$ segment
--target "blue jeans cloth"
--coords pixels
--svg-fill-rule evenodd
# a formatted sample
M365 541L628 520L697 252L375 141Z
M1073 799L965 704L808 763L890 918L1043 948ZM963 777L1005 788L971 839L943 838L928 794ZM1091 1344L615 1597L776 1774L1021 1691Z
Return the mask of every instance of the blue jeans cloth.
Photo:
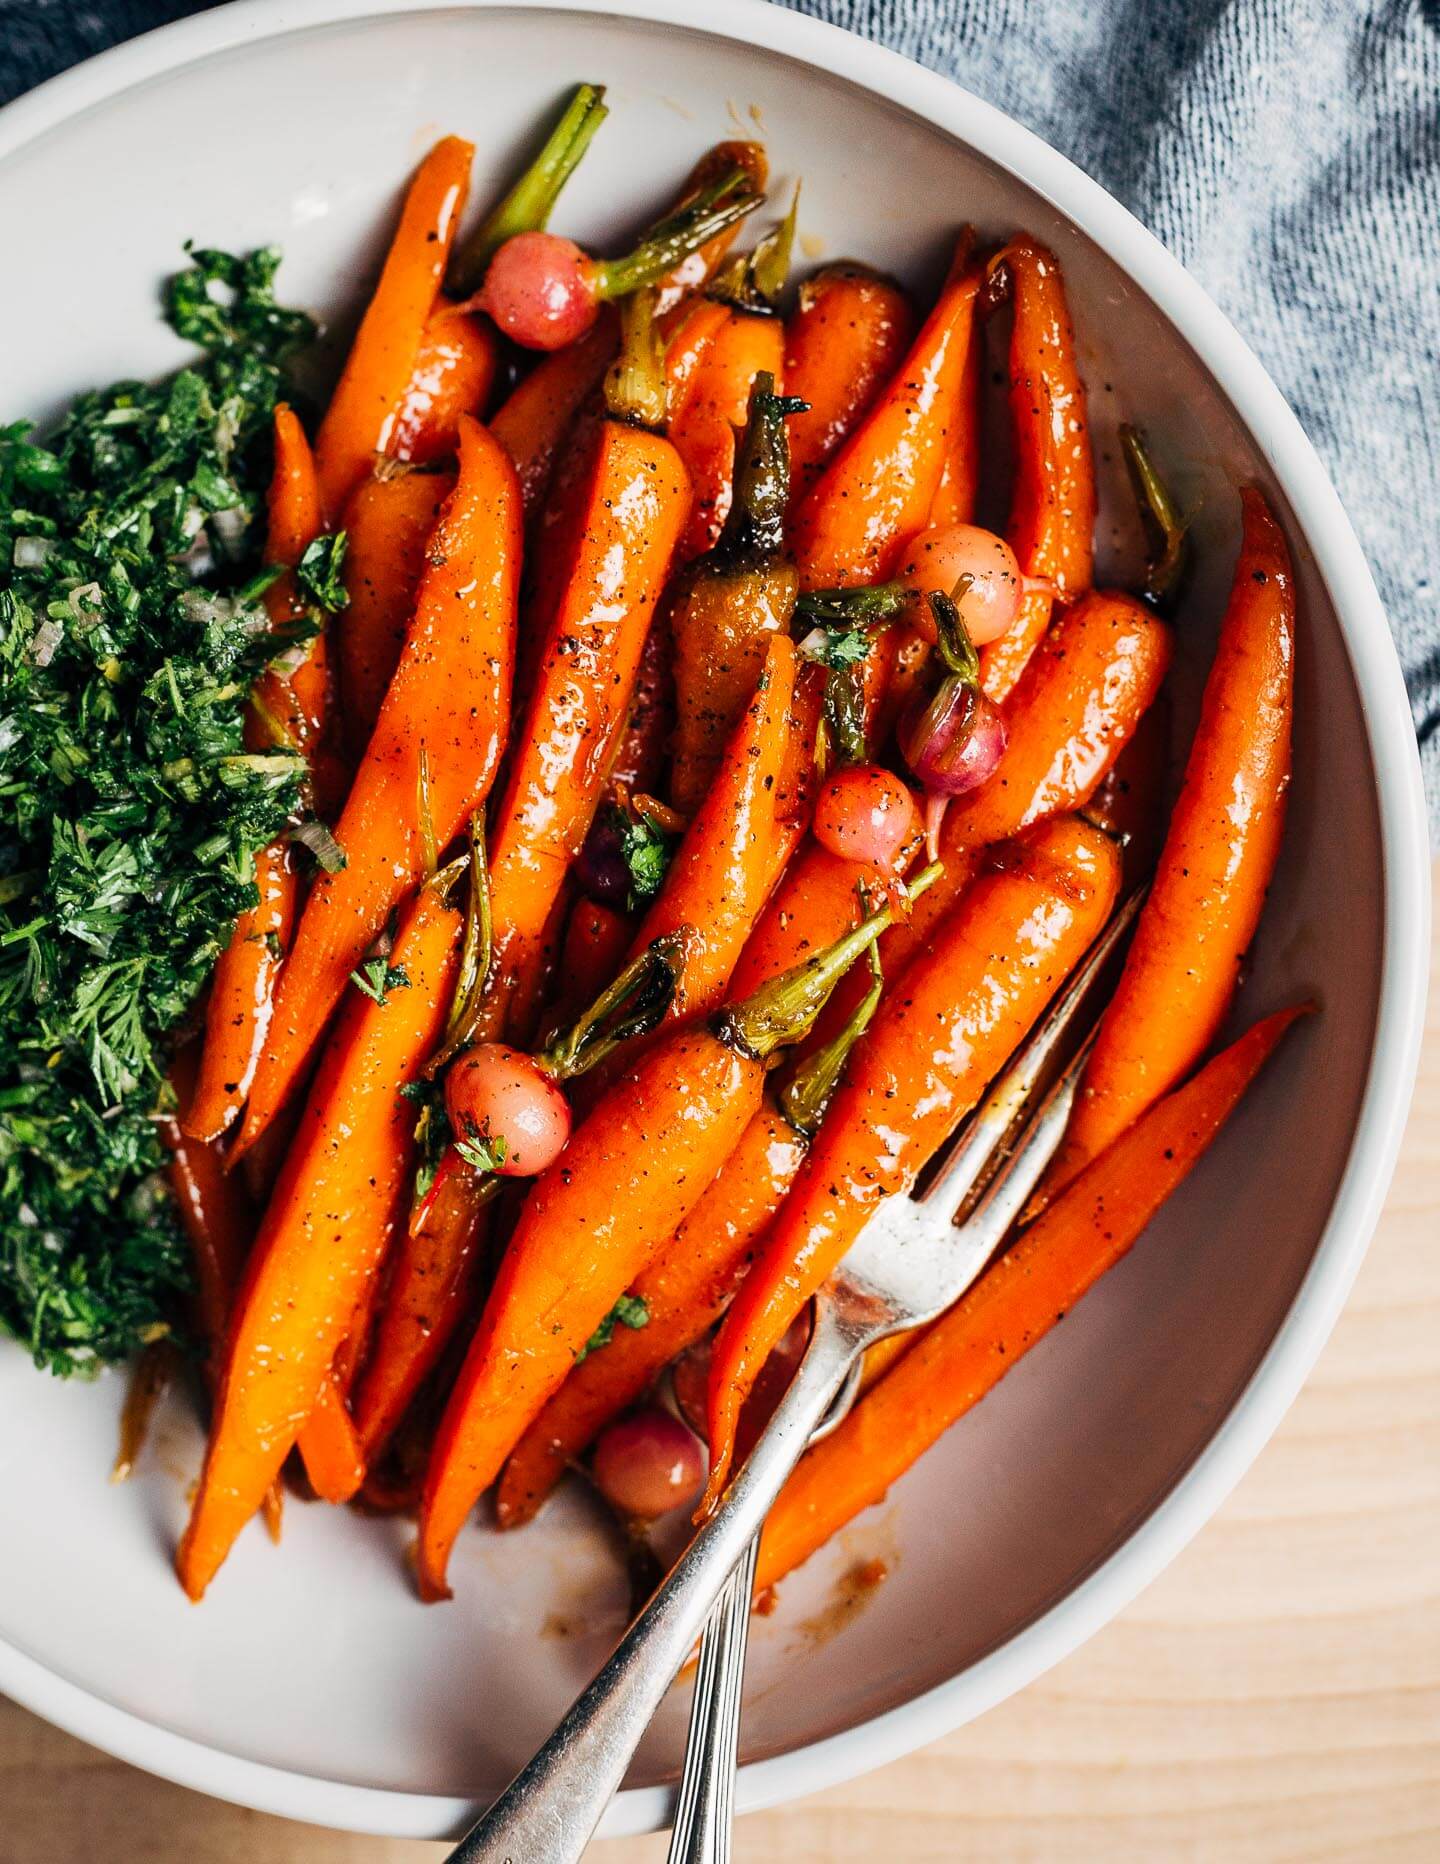
M1100 181L1164 241L1234 320L1284 391L1331 470L1373 567L1407 675L1437 841L1440 834L1440 573L1428 560L1436 542L1440 445L1440 0L786 0L786 4L878 40L955 79L1018 118ZM0 102L96 50L202 7L188 0L0 0Z

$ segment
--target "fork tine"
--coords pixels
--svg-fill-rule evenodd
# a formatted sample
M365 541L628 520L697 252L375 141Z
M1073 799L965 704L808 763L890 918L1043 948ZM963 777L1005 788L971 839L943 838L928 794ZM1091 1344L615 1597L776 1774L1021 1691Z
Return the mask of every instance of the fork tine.
M1060 1042L1072 1028L1086 996L1137 915L1145 893L1144 887L1135 890L1116 910L1069 982L1000 1077L994 1082L947 1159L917 1199L927 1210L952 1223L995 1163Z

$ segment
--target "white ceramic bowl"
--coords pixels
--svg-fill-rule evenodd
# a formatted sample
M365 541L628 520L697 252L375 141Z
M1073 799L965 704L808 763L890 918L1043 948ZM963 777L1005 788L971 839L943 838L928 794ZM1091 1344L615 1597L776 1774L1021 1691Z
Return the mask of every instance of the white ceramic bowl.
M1291 1401L1333 1323L1363 1252L1392 1169L1419 1042L1427 935L1422 800L1410 721L1384 617L1355 539L1313 452L1257 361L1180 267L1098 186L983 102L869 44L750 0L623 0L602 10L390 0L262 0L209 13L93 61L0 116L0 248L7 256L0 412L50 414L87 383L172 367L179 353L154 314L154 288L188 235L214 245L284 244L283 295L329 314L356 303L412 162L442 128L478 141L477 200L509 173L566 86L582 76L608 84L613 112L558 221L604 238L663 200L702 144L763 125L779 182L805 174L804 225L830 256L850 250L911 277L932 278L948 232L967 217L992 234L1023 224L1057 248L1069 278L1103 455L1120 417L1145 425L1200 508L1200 573L1180 630L1192 668L1203 663L1236 541L1234 480L1256 476L1272 491L1295 547L1302 599L1296 775L1285 855L1244 998L1246 1015L1316 990L1326 1012L1294 1037L1219 1143L1131 1258L894 1492L788 1584L754 1643L740 1803L748 1808L818 1788L928 1741L1020 1687L1102 1625L1188 1541L1247 1467ZM580 1499L568 1495L524 1535L467 1534L456 1561L457 1603L423 1610L404 1583L401 1526L292 1506L280 1553L249 1532L202 1609L184 1603L167 1562L200 1446L181 1417L168 1420L142 1479L106 1487L120 1382L87 1388L44 1381L9 1347L0 1351L0 1688L94 1744L192 1787L293 1816L375 1832L445 1835L533 1749L620 1627L617 1567ZM681 1742L683 1701L670 1701L605 1829L640 1830L662 1820ZM893 1572L866 1610L828 1640L816 1628L838 1573L863 1553L882 1553Z

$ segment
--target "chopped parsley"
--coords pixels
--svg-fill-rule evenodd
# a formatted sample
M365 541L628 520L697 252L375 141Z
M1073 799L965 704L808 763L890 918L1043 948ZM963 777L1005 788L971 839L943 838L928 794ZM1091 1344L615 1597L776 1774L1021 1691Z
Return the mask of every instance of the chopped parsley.
M341 579L347 544L346 533L340 532L320 534L307 546L296 569L296 577L302 591L320 609L334 613L343 609L348 603L349 596Z
M507 1159L507 1147L504 1139L476 1126L471 1122L466 1136L455 1138L455 1149L459 1156L476 1171L482 1173L494 1173Z
M297 810L302 764L291 752L247 750L244 733L247 692L276 647L263 606L263 510L272 412L284 389L280 359L313 333L309 320L274 301L275 252L240 257L200 250L166 290L169 321L207 353L160 385L126 382L80 396L55 436L41 444L23 424L0 428L0 1326L27 1344L37 1363L60 1373L88 1372L179 1326L189 1259L162 1175L165 1157L156 1116L170 1104L166 1078L172 1034L188 1022L238 912L254 901L253 858Z
M643 1297L623 1293L599 1324L578 1356L576 1363L580 1363L591 1353L608 1345L613 1338L617 1325L639 1332L649 1324L650 1316L648 1306Z
M367 961L350 974L350 982L366 996L382 1008L386 1006L391 990L409 988L412 983L403 967L390 965L385 957L376 957Z

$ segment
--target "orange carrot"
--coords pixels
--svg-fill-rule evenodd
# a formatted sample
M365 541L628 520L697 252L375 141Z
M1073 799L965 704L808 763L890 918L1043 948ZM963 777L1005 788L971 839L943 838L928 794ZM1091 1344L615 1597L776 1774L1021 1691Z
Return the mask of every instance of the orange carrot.
M691 1020L707 1013L723 999L734 965L772 885L779 838L786 834L790 798L783 793L783 781L790 756L796 661L792 640L784 634L770 636L763 669L750 704L735 728L715 780L674 855L661 890L633 937L632 956L658 937L690 926L684 984L673 1013Z
M575 1368L523 1436L506 1464L496 1496L500 1526L518 1526L531 1518L569 1464L582 1454L603 1424L640 1395L661 1370L708 1331L738 1286L759 1242L788 1191L852 1049L869 1024L880 999L879 976L873 976L865 996L836 1040L798 1066L779 1093L768 1094L700 1202L630 1290L647 1315L643 1329L621 1329ZM821 949L817 938L803 956Z
M1262 1020L1182 1087L1152 1107L1072 1183L948 1315L932 1325L858 1404L835 1432L806 1454L771 1512L762 1541L756 1590L766 1591L875 1501L953 1424L985 1396L1135 1243L1161 1205L1202 1156L1299 1010L1289 1009Z
M698 1204L630 1290L644 1305L647 1318L643 1328L617 1328L610 1341L577 1364L524 1433L505 1463L496 1498L499 1526L512 1529L528 1522L565 1472L577 1461L606 1422L641 1396L661 1370L704 1333L724 1309L800 1166L805 1142L768 1099L758 1109Z
M735 468L737 429L744 428L757 375L768 374L773 384L780 385L784 359L784 325L772 314L725 304L717 307L723 313L686 376L671 376L667 432L685 464L692 486L692 508L677 552L683 561L699 556L716 544L730 509Z
M607 1092L530 1192L435 1441L421 1512L418 1576L423 1597L445 1597L449 1553L469 1511L568 1371L614 1303L695 1207L761 1105L768 1056L805 1033L836 980L890 919L879 912L844 940L743 1002L731 1004L707 1025L676 1027Z
M491 432L509 454L515 466L527 517L535 512L543 500L559 453L583 404L596 392L619 346L619 319L614 307L606 304L589 332L576 343L543 357L510 393L490 422Z
M848 930L862 917L858 885L866 875L865 868L808 841L797 854L746 941L731 978L732 993L746 997L763 983L801 962ZM944 886L944 876L935 884Z
M424 327L415 363L401 399L389 451L397 459L421 465L454 456L458 447L460 415L483 416L499 366L500 344L494 326L443 297L438 298Z
M342 1505L352 1499L364 1481L365 1463L356 1429L342 1394L333 1378L323 1381L312 1412L302 1426L296 1440L310 1483L318 1498L333 1505Z
M1142 717L1133 737L1126 743L1085 807L1086 815L1122 845L1126 884L1134 887L1152 876L1161 846L1166 822L1167 777L1170 748L1170 709L1163 691Z
M400 472L363 481L349 500L343 521L348 543L342 575L349 600L337 621L337 653L343 727L347 748L357 761L364 753L402 650L424 570L426 548L455 482L451 473Z
M848 1072L795 1185L716 1339L710 1385L711 1499L719 1495L729 1468L739 1410L767 1356L886 1195L910 1189L924 1163L957 1127L1105 922L1119 886L1119 856L1104 833L1073 817L1044 824L974 885L905 970L902 987L891 990Z
M671 628L666 604L661 605L646 636L626 723L617 738L607 777L613 789L653 794L659 784L669 753L674 720L674 682Z
M625 915L582 896L575 901L567 923L560 972L564 985L564 1003L578 1005L592 1000L619 972L633 943L632 923Z
M376 290L365 313L316 439L316 457L323 504L326 512L339 512L358 483L368 474L375 456L393 454L400 414L444 276L456 228L464 207L474 155L474 145L457 137L445 137L431 150L414 175Z
M1278 856L1289 777L1294 662L1295 598L1292 567L1283 534L1257 488L1241 492L1245 533L1197 732L1153 885L1143 908L1117 991L1103 1018L1061 1152L1046 1183L1052 1195L1188 1070L1212 1042L1230 1006Z
M1016 468L1006 534L1024 574L1050 585L1024 593L1019 617L1007 633L981 650L981 685L989 697L1002 704L1049 624L1053 603L1073 601L1089 587L1093 572L1093 534L1097 500L1084 385L1078 370L1075 339L1060 269L1051 253L1023 234L990 263L990 280L1008 287L1015 310L1009 357L1009 395Z
M270 1023L276 977L292 934L297 892L293 850L283 838L255 856L256 904L240 915L212 979L199 1072L185 1118L189 1135L207 1140L219 1138L236 1118L251 1084ZM320 502L313 460L302 426L287 405L281 404L275 411L275 461L268 495L267 556L287 569L265 594L272 627L283 628L305 613L292 571L321 529ZM247 741L256 750L271 745L277 736L309 756L318 751L327 722L328 674L323 634L306 644L302 660L287 677L269 668L256 684L256 705L247 719Z
M801 286L797 308L787 322L784 367L787 392L808 404L808 412L797 414L789 424L794 502L800 501L899 365L913 337L915 318L909 299L897 283L857 263L844 261L826 267Z
M976 338L975 314L980 274L968 266L952 276L900 366L859 425L824 470L797 511L791 529L792 545L804 589L878 582L891 573L904 544L927 524L958 422L969 417L963 401L969 351Z
M389 1219L414 1157L414 1110L399 1091L412 1081L442 1032L458 960L463 915L431 885L409 907L393 944L392 963L409 980L375 1001L357 992L348 1000L318 1072L301 1127L262 1223L235 1306L204 1472L176 1565L189 1596L199 1599L278 1471L317 1401L385 1242Z
M419 786L422 754L427 758L429 826L435 847L443 851L484 798L493 778L507 726L520 545L518 493L509 459L479 424L463 416L458 482L442 513L401 658L334 836L347 865L321 875L310 895L278 987L270 1034L253 1082L238 1149L251 1145L288 1096L353 971L394 907L423 872L427 853Z
M931 528L973 522L981 477L980 445L982 426L982 405L983 344L978 338L970 344L960 399L962 416L953 428L936 493L926 522Z
M544 617L531 611L528 625L540 627L544 646L490 843L495 932L490 1033L500 1033L509 1017L514 1031L533 1013L546 965L545 934L569 864L580 850L599 800L610 753L625 722L645 640L688 506L688 484L682 462L665 438L610 420L600 430L554 608Z

